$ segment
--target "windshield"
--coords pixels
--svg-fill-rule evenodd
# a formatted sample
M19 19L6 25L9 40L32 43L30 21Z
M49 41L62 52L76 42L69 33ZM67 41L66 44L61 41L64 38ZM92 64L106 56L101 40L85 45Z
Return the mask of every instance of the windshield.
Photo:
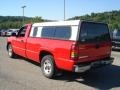
M90 22L82 22L80 32L80 36L79 34L80 37L79 38L80 42L84 42L87 43L92 42L90 43L94 42L107 41L111 40L110 39L110 37L109 30L107 24L96 23Z

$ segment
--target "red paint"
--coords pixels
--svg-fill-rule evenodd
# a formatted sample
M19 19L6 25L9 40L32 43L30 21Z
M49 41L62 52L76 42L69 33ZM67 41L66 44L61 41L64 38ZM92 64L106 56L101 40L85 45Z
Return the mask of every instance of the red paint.
M111 52L111 42L107 42L99 43L100 48L95 48L95 45L97 44L85 44L83 45L79 43L74 41L62 40L53 39L39 38L30 38L29 36L32 25L31 24L27 24L27 27L25 37L9 37L8 39L8 43L11 43L13 47L14 52L17 54L30 59L34 61L39 62L41 61L40 53L43 51L45 51L49 52L53 55L57 68L66 70L71 71L73 71L73 65L77 64L81 62L88 62L102 59L110 56ZM74 58L71 57L71 52L77 54L77 59L76 57Z

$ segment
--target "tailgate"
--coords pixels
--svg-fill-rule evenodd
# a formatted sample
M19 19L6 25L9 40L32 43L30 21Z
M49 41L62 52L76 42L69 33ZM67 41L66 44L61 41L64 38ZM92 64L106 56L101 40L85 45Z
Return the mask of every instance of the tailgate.
M87 22L83 21L81 24L80 28L80 32L78 38L79 36L78 41L78 48L79 46L78 55L79 53L78 60L79 62L90 61L103 59L110 56L111 52L111 42L109 30L107 24L99 23L91 22Z
M78 60L79 62L83 62L88 61L89 62L90 61L101 60L105 58L110 56L111 52L111 43L98 43L96 44L89 44L79 45L79 55Z

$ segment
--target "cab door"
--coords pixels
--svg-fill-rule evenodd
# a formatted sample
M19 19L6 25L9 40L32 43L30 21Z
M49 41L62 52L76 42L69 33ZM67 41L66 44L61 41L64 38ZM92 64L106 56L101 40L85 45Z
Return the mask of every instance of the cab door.
M25 35L27 27L28 26L23 26L19 31L17 36L16 37L16 38L13 42L14 52L19 55L25 57L27 56L25 55L26 49L26 39Z

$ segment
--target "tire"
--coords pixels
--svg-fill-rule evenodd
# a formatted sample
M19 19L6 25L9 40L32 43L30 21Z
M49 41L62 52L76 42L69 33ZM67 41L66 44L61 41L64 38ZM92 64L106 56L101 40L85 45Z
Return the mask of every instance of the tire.
M10 43L8 46L8 54L10 58L14 58L16 55L13 51L12 46Z
M51 79L52 78L55 76L55 65L54 61L53 56L49 55L47 55L43 57L41 63L41 70L44 76Z

